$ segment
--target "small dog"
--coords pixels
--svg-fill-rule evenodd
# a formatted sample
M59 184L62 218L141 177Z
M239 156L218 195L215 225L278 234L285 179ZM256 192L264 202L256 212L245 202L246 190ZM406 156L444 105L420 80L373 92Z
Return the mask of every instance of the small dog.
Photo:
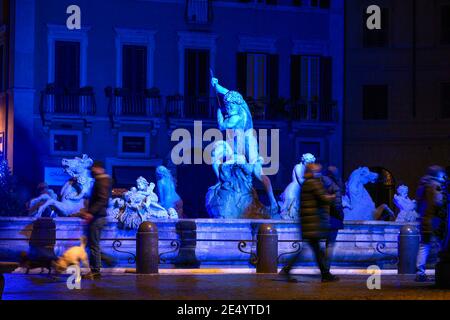
M66 251L64 253L54 264L55 270L56 268L57 273L61 273L67 270L68 267L72 265L76 265L80 266L80 264L84 265L87 268L89 268L89 264L88 257L86 250L87 239L84 236L80 238L80 246L75 246L70 248Z

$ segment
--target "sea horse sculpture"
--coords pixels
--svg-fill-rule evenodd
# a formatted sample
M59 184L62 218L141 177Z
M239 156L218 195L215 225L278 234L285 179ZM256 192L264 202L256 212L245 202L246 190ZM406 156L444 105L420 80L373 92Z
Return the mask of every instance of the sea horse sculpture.
M59 196L59 200L50 197L46 194L41 195L42 199L37 198L32 200L33 204L45 198L46 200L39 208L35 214L35 216L40 217L46 209L50 207L53 208L57 215L68 216L79 213L79 211L85 207L85 201L90 195L94 180L90 175L90 169L94 161L85 154L81 158L77 157L73 159L62 159L62 165L64 170L71 178L66 182L62 188Z

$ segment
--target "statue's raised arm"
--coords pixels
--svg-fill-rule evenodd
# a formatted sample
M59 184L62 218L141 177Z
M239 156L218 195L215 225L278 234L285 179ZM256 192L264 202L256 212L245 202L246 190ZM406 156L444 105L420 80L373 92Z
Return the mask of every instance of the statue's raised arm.
M218 79L214 77L212 77L211 80L211 85L216 91L216 92L221 94L224 95L227 93L228 93L229 90L220 85Z

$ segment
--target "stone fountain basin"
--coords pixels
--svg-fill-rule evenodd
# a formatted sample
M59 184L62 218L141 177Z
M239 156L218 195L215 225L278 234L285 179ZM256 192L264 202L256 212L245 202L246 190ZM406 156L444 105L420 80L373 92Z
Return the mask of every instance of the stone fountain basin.
M195 253L202 266L207 265L244 265L249 266L250 255L239 250L238 245L239 241L249 241L244 251L256 252L256 243L250 240L256 240L258 227L262 224L271 223L277 230L279 238L279 254L293 252L292 241L300 240L300 231L299 224L294 221L277 220L219 219L182 219L178 220L156 220L159 236L159 253L170 252L163 255L166 264L172 264L179 251L172 252L171 240L179 239L176 228L177 223L185 221L195 222L197 230L197 241L195 245ZM375 264L388 266L397 255L397 241L400 230L406 223L370 221L345 221L345 229L339 231L333 264L351 267L360 267ZM0 261L18 261L22 251L28 251L28 240L30 236L34 219L25 217L1 217L0 222ZM116 222L110 219L102 234L102 246L104 251L118 259L118 267L135 267L129 260L130 254L115 251L112 246L113 241L117 239L121 240L120 251L135 253L135 243L136 231L119 229ZM84 225L81 219L75 218L56 218L56 238L55 253L60 256L67 248L79 244L79 239L83 232ZM312 264L313 259L311 251L306 245L300 257L300 265L307 265ZM287 254L280 257L280 264L291 255Z

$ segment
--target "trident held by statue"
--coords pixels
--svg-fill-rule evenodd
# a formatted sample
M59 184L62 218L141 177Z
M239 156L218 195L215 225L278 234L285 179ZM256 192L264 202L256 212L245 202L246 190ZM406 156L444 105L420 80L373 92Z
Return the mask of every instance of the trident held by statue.
M216 89L216 87L214 87L215 92L219 108L222 110L223 110L222 107L220 99L218 95L218 93ZM212 68L210 68L210 74L212 80L214 78L214 74Z

